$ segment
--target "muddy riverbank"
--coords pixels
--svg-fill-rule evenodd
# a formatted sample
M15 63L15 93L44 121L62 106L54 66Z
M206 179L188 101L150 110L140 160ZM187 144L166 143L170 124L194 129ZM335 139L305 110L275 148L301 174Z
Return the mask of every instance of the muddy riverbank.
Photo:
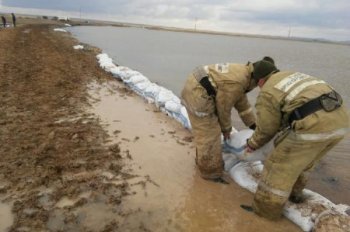
M85 45L84 50L74 50L73 46L79 43L67 33L52 30L61 25L36 23L24 24L17 28L9 28L0 32L0 215L4 215L0 220L0 231L236 231L301 231L298 227L285 219L278 222L271 222L241 209L239 205L251 203L253 195L232 182L228 185L216 184L202 180L197 173L194 162L195 152L191 134L178 123L157 110L154 106L146 103L122 84L98 67L95 56L100 50Z

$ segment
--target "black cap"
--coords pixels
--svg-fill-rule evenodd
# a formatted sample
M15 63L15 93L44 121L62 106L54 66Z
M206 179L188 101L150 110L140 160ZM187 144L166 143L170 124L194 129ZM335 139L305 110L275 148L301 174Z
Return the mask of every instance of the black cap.
M272 62L265 59L264 59L253 63L253 65L254 69L252 74L252 78L258 81L260 79L265 77L274 72L275 72L279 71L274 64L272 59Z
M274 60L272 60L274 59L268 56L266 56L261 60L263 60L267 61L273 64L275 64Z

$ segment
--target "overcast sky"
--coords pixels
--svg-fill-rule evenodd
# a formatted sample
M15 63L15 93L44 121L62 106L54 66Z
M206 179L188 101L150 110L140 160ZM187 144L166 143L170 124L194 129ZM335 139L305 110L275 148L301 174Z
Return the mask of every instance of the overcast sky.
M198 27L197 29L256 34L287 36L290 30L291 36L297 37L320 38L343 41L350 41L350 0L211 0L139 0L41 0L0 0L0 12L11 12L41 14L100 19L128 22L190 28Z

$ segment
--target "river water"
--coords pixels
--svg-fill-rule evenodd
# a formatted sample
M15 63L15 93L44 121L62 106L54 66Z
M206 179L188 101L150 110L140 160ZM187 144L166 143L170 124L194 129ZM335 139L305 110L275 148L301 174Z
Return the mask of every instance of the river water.
M116 64L127 66L142 73L150 80L173 91L178 96L188 75L197 65L225 62L240 63L253 62L267 55L274 58L277 66L281 70L292 70L306 73L320 78L328 82L343 96L346 106L350 108L350 86L349 82L350 70L350 46L335 44L260 38L251 38L240 36L230 36L151 30L143 28L121 27L105 27L86 26L67 28L78 40L100 48L112 58ZM333 149L320 163L312 174L307 187L325 196L334 202L350 204L350 173L348 169L350 162L349 152L350 148L350 137L348 136ZM233 112L234 124L239 129L244 127ZM254 90L248 97L253 105L258 91Z

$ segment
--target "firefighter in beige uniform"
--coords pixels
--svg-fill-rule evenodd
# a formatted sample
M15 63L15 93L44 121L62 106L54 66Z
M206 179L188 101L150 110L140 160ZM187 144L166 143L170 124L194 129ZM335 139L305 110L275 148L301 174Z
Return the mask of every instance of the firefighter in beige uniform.
M257 118L256 130L247 143L246 155L264 145L276 135L275 148L265 161L263 173L254 197L253 210L259 215L271 219L277 219L281 216L284 205L288 199L296 204L304 201L302 191L306 184L308 174L319 160L342 139L348 131L349 125L349 118L340 96L335 90L322 80L299 72L279 72L273 64L262 61L254 65L254 71L253 75L261 90L256 102Z
M251 63L246 64L248 65L228 63L223 64L215 64L202 67L198 67L189 75L181 94L183 103L187 110L192 127L193 132L196 145L196 163L203 178L224 183L228 183L223 178L223 161L221 151L221 132L223 135L224 139L228 139L232 130L231 117L231 109L235 107L245 125L255 129L255 116L249 103L247 98L246 93L257 86L255 82L251 80L251 75L253 67Z

